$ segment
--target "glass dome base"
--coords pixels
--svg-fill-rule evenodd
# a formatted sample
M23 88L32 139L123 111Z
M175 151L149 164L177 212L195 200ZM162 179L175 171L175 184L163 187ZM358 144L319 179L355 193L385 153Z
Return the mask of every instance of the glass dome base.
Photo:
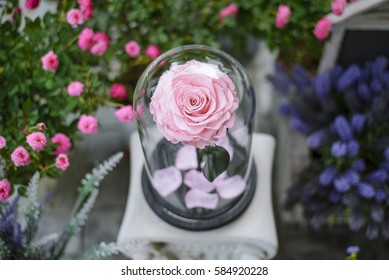
M147 174L145 167L143 167L141 180L142 182L142 187L145 198L151 209L163 220L173 226L187 230L196 231L211 230L223 226L237 218L244 212L249 205L254 195L257 181L257 174L255 161L253 160L245 191L245 192L233 200L223 207L216 210L209 210L201 208L197 208L184 210L175 207L167 203L165 199L158 194L152 185Z

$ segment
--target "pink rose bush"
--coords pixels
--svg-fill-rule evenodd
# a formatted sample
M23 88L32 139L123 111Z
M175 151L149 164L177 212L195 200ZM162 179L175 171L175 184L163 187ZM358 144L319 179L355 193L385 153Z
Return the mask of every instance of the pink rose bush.
M139 56L141 49L139 45L136 41L132 40L127 43L126 42L125 49L126 53L131 57L135 57Z
M90 28L84 28L81 32L78 39L78 46L84 51L85 51L89 50L91 54L95 55L96 56L101 56L105 54L105 53L108 49L110 45L110 40L108 36L108 35L103 32L96 32L96 33Z
M36 132L29 134L26 138L28 145L35 151L40 151L44 149L46 145L47 139L46 141L46 136L41 132Z
M126 99L127 98L127 94L125 86L122 84L116 83L112 85L110 89L110 96L114 98L122 99Z
M81 133L86 134L96 134L98 131L98 121L95 117L87 115L82 115L79 120L77 127Z
M219 14L219 20L222 21L227 17L229 16L236 17L238 15L239 9L237 5L235 4L229 4L229 5L222 9Z
M180 142L185 145L191 145L201 149L208 145L211 146L218 140L225 136L228 128L233 126L235 118L235 110L239 107L239 102L236 95L234 83L227 75L219 70L214 66L194 60L181 65L173 65L168 72L161 76L150 103L150 111L159 130L167 140L175 144Z
M331 8L333 13L338 16L342 15L345 8L346 8L347 2L346 0L333 0L331 4Z
M120 122L125 123L130 123L133 121L134 117L134 113L133 109L131 105L127 105L115 111L115 115Z
M19 167L20 166L26 166L30 164L30 155L26 149L22 146L18 146L13 152L12 151L11 158L15 166Z
M36 9L39 5L40 4L40 0L26 0L25 3L25 8L28 10L32 10Z
M4 201L10 196L11 192L11 186L9 182L3 179L4 180L0 180L0 201Z
M84 23L84 19L82 15L80 10L78 9L72 9L68 11L66 18L67 22L74 28L75 28L79 25L83 24Z
M289 7L289 6L284 5L280 5L277 13L275 23L276 27L280 29L285 27L289 22L291 14L291 10Z
M67 88L67 92L69 96L80 96L84 89L84 84L78 81L74 81L70 83Z
M41 58L42 66L43 70L52 72L56 72L57 69L59 65L59 61L57 56L53 51L49 51L48 53Z
M6 139L2 136L0 134L0 150L4 148L6 145Z
M318 40L324 40L328 37L330 33L332 28L332 24L328 17L324 16L323 18L318 21L313 32L315 36Z
M79 3L81 13L84 19L84 20L88 20L92 18L93 16L93 2L90 0L78 0L78 5Z
M60 169L64 171L69 167L69 160L67 156L68 155L63 154L59 154L56 158L55 165L58 169Z
M158 46L151 44L153 45L149 45L146 50L145 53L148 56L152 59L156 59L157 57L161 55L161 52L159 48L158 47Z
M70 151L70 150L72 146L70 138L65 135L66 134L60 133L56 133L51 139L51 143L58 145L55 152L56 155L60 154L64 154Z

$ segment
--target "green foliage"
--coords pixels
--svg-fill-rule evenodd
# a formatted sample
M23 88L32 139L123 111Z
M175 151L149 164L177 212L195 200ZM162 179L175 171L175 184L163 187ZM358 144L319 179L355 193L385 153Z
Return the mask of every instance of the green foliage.
M207 146L206 148L200 151L200 156L205 163L203 169L203 173L206 178L212 183L215 179L215 178L227 170L228 166L229 166L230 158L229 154L226 149L220 146Z

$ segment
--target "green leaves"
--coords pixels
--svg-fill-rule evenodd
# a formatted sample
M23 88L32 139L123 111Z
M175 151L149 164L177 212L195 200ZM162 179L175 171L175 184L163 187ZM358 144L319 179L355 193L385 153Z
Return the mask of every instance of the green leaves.
M230 157L228 152L223 147L217 146L209 146L199 152L202 159L205 163L203 169L203 173L206 178L211 182L215 180L215 178L225 171L226 171L229 165L230 161Z

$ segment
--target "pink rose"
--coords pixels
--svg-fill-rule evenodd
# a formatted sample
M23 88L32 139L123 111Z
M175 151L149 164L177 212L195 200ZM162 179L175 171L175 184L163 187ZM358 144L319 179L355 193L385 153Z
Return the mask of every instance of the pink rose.
M90 49L93 46L94 42L94 33L92 29L90 28L84 28L81 32L78 39L78 45L81 49L85 51Z
M67 88L68 95L73 96L80 96L83 91L84 87L83 83L82 83L78 81L74 81L70 83Z
M40 4L40 0L26 0L25 4L25 8L28 10L32 10L36 9L39 5Z
M328 37L330 33L332 28L332 24L330 20L325 16L317 22L315 28L313 32L315 36L318 40L324 40Z
M3 149L6 145L6 139L4 137L0 135L0 149Z
M52 72L56 72L57 69L59 65L59 61L57 55L52 51L49 52L41 58L42 66L43 70Z
M127 94L125 86L122 84L116 83L112 85L110 89L110 95L114 98L125 99L127 98Z
M93 55L100 56L104 55L104 54L107 50L108 49L110 44L110 40L108 36L103 32L98 32L94 34L93 39L94 43L91 48L90 51Z
M157 46L152 44L153 45L149 45L146 50L145 53L148 56L152 59L156 59L157 57L161 55L161 51L160 50Z
M70 150L72 145L69 137L62 133L57 133L52 137L51 141L53 144L57 144L58 146L55 152L56 155L66 153Z
M76 9L72 9L68 11L66 18L67 22L74 28L75 28L79 25L83 24L84 23L84 19L80 11L81 10Z
M134 114L133 107L130 105L126 106L125 106L115 111L115 115L120 122L125 123L130 123L132 122L134 118Z
M333 0L331 4L331 8L333 13L338 16L342 15L344 10L345 9L347 4L346 0Z
M11 186L9 182L3 179L4 180L0 180L0 201L4 201L10 196L11 192Z
M30 164L30 156L28 152L24 147L20 146L19 146L12 152L11 157L12 160L15 166L26 166Z
M131 57L135 57L139 56L141 50L139 45L136 41L132 40L125 45L125 50L127 54Z
M291 11L289 7L285 5L280 5L277 13L275 23L276 27L280 29L286 26L288 23L290 19L291 13Z
M95 117L87 115L82 115L79 120L77 128L84 134L96 134L98 131L98 121Z
M46 128L46 127L45 123L41 122L37 124L37 126L40 131L44 131Z
M222 9L219 14L219 20L222 21L227 17L230 16L236 17L239 11L239 10L236 4L229 4L229 5Z
M63 154L59 154L56 158L55 164L57 168L62 170L64 171L68 168L69 164L69 161L67 155Z
M227 74L222 72L215 66L193 60L181 65L173 65L168 72L161 76L150 103L150 111L159 130L165 137L168 140L175 144L181 142L185 145L192 145L198 148L203 148L208 145L213 145L220 139L226 135L228 128L232 127L235 119L235 110L239 107L239 102L235 90L234 84Z
M35 151L40 151L44 149L47 141L45 135L41 132L36 132L29 134L26 138L28 145Z
M81 13L84 19L87 20L91 19L93 16L93 4L91 0L79 0L77 1L80 7Z

